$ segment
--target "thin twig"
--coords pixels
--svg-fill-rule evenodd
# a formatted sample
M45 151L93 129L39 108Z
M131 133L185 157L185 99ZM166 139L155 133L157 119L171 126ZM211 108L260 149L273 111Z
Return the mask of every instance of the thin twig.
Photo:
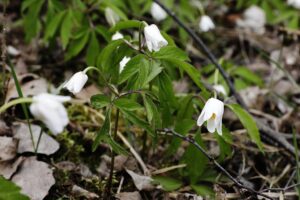
M197 44L203 51L209 59L215 66L220 72L227 84L228 84L230 91L231 94L234 95L238 103L246 110L248 110L248 109L245 103L239 94L236 90L233 82L230 78L230 77L224 69L219 63L217 59L197 34L180 20L176 15L176 14L169 9L163 4L158 0L152 0L155 2L164 10L165 10L168 15L172 17L177 24L181 27L194 39ZM255 119L260 131L265 134L260 134L262 135L262 139L266 140L268 142L274 142L280 145L293 155L295 154L295 148L285 139L287 138L282 137L281 134L274 130L270 128L266 125L262 123L259 119Z
M233 177L228 171L224 168L212 157L192 138L190 137L186 137L178 133L171 129L166 128L162 130L159 131L161 132L170 133L174 136L175 136L192 144L206 156L218 169L222 171L223 175L224 174L231 180L240 188L246 189L248 191L254 195L256 195L264 197L268 199L274 199L267 195L263 194L248 187L244 185Z

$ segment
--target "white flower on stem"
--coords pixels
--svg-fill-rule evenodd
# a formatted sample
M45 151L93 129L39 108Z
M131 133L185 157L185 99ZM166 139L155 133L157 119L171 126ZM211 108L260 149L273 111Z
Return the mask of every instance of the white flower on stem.
M237 25L242 28L247 28L258 34L262 34L265 32L265 28L264 27L266 23L266 16L264 10L259 7L255 6L252 6L250 7L244 11L243 15L243 19L241 19L237 20Z
M152 16L154 19L154 20L158 21L158 22L163 20L167 17L167 13L161 8L161 6L154 2L153 2L151 6L151 8L150 12Z
M125 37L119 32L117 32L112 36L112 40L115 40L122 39Z
M210 98L206 103L197 121L197 125L199 126L202 126L205 121L207 121L207 128L210 133L214 133L216 128L219 135L222 135L222 119L224 111L224 103L221 101L215 98Z
M220 85L213 85L213 89L217 91L216 92L223 94L224 96L228 95L226 93L225 87L224 89L224 86L219 84Z
M207 31L211 30L215 28L215 26L212 20L209 16L205 15L203 15L200 20L199 27L201 32L209 32Z
M130 60L131 58L126 56L120 61L119 65L120 63L119 72L121 73L126 65Z
M144 33L146 42L148 49L150 52L155 51L159 51L160 49L168 44L167 40L161 35L160 31L156 25L154 24L147 26L144 29Z
M62 132L64 128L69 122L68 115L66 110L62 103L70 100L71 98L67 96L62 96L45 93L40 94L33 97L33 102L30 106L30 111L35 118L42 121L49 129L53 134L57 134Z
M287 4L288 2L288 6L289 5L294 7L298 9L300 9L300 0L288 0Z
M105 16L106 20L110 26L114 26L120 19L119 15L114 12L111 8L107 7L106 9L105 7Z
M84 71L80 71L76 73L69 79L69 81L68 82L64 84L63 88L65 88L74 94L76 94L80 92L86 83L88 79L88 77Z

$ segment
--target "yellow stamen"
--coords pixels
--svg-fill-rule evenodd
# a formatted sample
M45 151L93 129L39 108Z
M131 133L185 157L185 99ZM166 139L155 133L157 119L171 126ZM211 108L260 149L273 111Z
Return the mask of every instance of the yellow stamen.
M217 114L213 113L210 119L214 119L212 120L216 119L216 115Z

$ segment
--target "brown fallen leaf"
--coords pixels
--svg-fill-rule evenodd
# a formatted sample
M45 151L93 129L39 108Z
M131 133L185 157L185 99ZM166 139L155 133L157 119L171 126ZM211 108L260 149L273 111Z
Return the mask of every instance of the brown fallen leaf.
M0 139L0 162L5 161L7 161L12 159L16 156L17 146L18 143L17 140L11 137L1 136Z
M41 78L34 74L24 74L17 77L20 83L23 94L25 97L29 96L33 96L38 94L47 92L48 86L48 85L47 81L43 78ZM11 79L8 85L8 88L7 93L5 98L5 102L7 102L11 100L11 99L18 98L19 96L13 79Z
M134 183L136 187L139 191L143 190L150 191L154 189L155 189L155 185L151 184L153 183L153 179L151 177L147 176L140 175L130 170L126 169L127 173L130 175L133 180Z
M82 91L75 95L75 97L84 101L85 102L90 102L90 100L91 96L92 96L99 93L101 91L96 87L97 86L93 84L91 85L90 85L83 89Z
M5 136L3 135L10 136L11 136L11 130L6 124L4 121L0 120L0 136Z
M35 145L36 146L38 145L38 153L43 154L50 155L56 152L59 148L59 143L54 139L47 134L43 132L43 133L40 139L39 146L37 143L38 143L38 139L41 131L41 127L36 125L31 124L31 127ZM14 123L12 128L13 130L13 137L19 140L18 150L17 151L18 153L29 152L34 152L34 148L33 147L30 133L28 125L24 123Z
M116 198L122 200L142 200L142 198L139 192L135 191L136 192L123 192L115 195Z
M72 194L76 196L77 197L85 197L87 199L99 199L99 196L96 194L88 191L76 185L75 184L72 188Z
M22 189L22 193L26 194L27 195L32 199L30 200L40 200L44 199L46 195L47 195L50 188L55 184L55 180L53 176L53 172L49 165L46 163L39 161L36 160L36 157L27 157L23 162L20 168L19 172L12 177L12 181L18 185Z
M1 175L7 179L10 179L13 174L15 173L19 165L23 162L24 158L25 157L19 157L14 160L4 162L0 162L0 175Z

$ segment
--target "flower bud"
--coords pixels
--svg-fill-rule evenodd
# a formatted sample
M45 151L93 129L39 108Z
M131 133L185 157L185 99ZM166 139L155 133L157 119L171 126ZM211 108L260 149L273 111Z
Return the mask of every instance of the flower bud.
M151 24L153 25L147 26L144 29L144 33L147 47L150 52L155 51L159 51L160 49L161 48L167 45L168 43L165 39L161 34L159 29L158 28L155 24Z
M70 79L63 87L63 88L67 88L67 90L68 90L74 94L79 93L81 91L88 79L88 76L82 71L78 71L80 72L75 73Z
M212 20L209 16L205 15L203 15L200 20L199 27L201 32L209 32L207 31L211 30L215 28L215 26Z

